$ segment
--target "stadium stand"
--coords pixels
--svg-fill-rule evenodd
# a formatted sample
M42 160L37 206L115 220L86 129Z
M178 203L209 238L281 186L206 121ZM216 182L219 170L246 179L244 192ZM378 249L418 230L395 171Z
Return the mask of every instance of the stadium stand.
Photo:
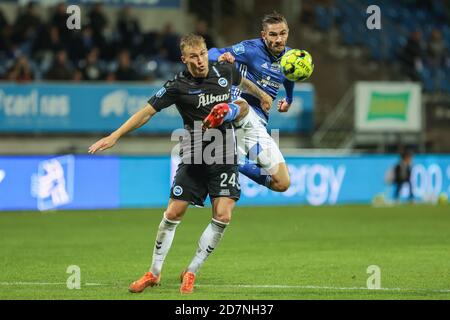
M308 48L312 53L317 67L310 81L314 85L316 96L314 114L315 128L319 129L356 81L418 81L422 83L425 103L440 104L446 111L450 94L450 66L449 49L450 45L449 4L441 0L429 2L419 0L387 1L323 0L314 2L302 1L300 7L296 1L285 1L275 4L271 1L258 1L258 5L233 1L221 1L201 5L195 1L188 1L188 11L193 18L188 31L194 31L206 37L208 46L233 44L243 39L259 36L259 17L265 12L276 10L283 12L287 3L293 8L288 16L291 29L290 46ZM184 67L178 61L179 54L178 43L180 27L174 28L175 20L166 20L157 27L144 26L145 20L128 6L106 9L100 4L84 7L83 29L71 33L64 27L67 16L65 3L56 4L44 15L39 5L31 2L18 8L14 16L4 14L0 5L0 79L22 83L45 80L60 80L77 82L90 81L146 81L165 80ZM364 22L367 18L366 7L374 4L382 7L382 29L368 32ZM301 133L289 145L305 147L315 147L310 134ZM432 113L437 122L445 121L448 111ZM342 127L349 132L352 122L350 112ZM434 139L432 144L436 150L445 150L438 142ZM335 81L330 81L330 74L335 75Z

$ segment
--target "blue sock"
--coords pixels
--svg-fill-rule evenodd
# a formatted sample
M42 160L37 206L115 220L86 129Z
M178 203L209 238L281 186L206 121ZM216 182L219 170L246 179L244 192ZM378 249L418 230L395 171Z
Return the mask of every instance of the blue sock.
M270 188L271 180L272 180L271 176L266 173L259 165L255 164L256 163L247 162L247 163L239 165L239 172L240 172L252 180L259 184L268 187L266 188Z
M229 108L230 108L229 112L225 115L224 120L224 122L230 122L235 120L239 113L240 109L239 105L232 103L228 103Z

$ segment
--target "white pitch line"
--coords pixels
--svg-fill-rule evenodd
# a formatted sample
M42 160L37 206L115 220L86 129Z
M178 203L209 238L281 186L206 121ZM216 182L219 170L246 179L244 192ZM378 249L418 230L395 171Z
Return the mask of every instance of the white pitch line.
M64 285L67 283L57 283L39 282L0 282L0 285L6 286L10 286L33 285Z
M43 285L41 286L52 285L68 285L64 282L57 283L43 282L0 282L0 285L3 286L38 286ZM84 286L107 286L110 284L90 283L87 283L83 284L80 285Z
M370 289L366 287L341 287L325 286L303 285L254 285L236 284L224 285L202 284L198 284L197 287L215 287L238 288L247 288L262 289L266 288L271 289L309 289L349 291L355 291L359 290L370 291L417 291L422 292L445 293L450 293L450 289L424 289L402 288L388 288ZM27 285L31 286L36 285L66 285L66 283L61 282L57 283L43 282L0 282L0 286L23 286ZM117 286L117 284L97 283L85 283L80 286ZM178 287L178 285L166 285L166 287Z
M434 292L449 292L450 294L450 289L423 289L401 288L388 288L370 289L366 287L342 287L324 286L302 285L238 285L240 284L234 285L209 285L206 284L197 286L201 287L227 287L250 288L271 288L290 289L288 288L295 289L313 289L336 290L341 290L345 291L356 290L379 291L413 291Z

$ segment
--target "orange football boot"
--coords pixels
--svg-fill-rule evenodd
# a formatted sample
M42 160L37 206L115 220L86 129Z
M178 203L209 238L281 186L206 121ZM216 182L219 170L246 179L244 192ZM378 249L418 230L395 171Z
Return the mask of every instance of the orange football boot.
M203 129L215 128L219 126L223 123L225 115L229 112L230 109L227 103L219 103L213 107L208 115L203 121Z
M189 294L193 293L194 287L195 277L196 277L194 273L186 271L183 271L180 276L181 283L180 292L182 294Z
M141 278L133 282L129 287L129 291L133 293L139 293L149 286L151 287L159 285L160 281L160 275L156 276L155 276L150 272L146 272Z

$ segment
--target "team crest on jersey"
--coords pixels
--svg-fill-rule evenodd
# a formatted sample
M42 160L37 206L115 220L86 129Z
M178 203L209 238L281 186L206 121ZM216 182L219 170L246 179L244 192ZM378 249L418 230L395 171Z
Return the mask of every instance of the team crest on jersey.
M226 79L222 77L220 79L219 77L218 83L221 87L225 87L229 84L228 83L227 79Z
M165 94L166 90L163 86L156 94L156 97L159 98L160 98Z
M232 48L233 52L237 55L239 55L245 53L245 48L243 44L240 43L235 45Z
M176 185L173 189L173 193L175 196L179 196L183 193L183 189L182 187L177 185L177 187Z

